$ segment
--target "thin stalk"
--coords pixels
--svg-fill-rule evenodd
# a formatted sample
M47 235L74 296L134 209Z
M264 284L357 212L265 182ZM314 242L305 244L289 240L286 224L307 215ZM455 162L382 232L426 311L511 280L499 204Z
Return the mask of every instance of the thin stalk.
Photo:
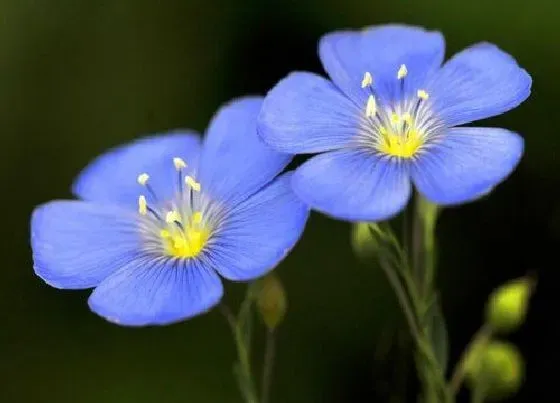
M425 271L423 253L423 242L424 228L420 202L421 202L420 196L416 194L414 198L412 224L412 234L411 259L413 263L413 275L415 282L419 286L421 297L425 297L424 283L425 275Z
M406 320L414 339L416 340L420 340L421 336L420 330L417 321L414 310L412 308L408 297L395 271L390 267L389 263L384 256L380 256L380 265L386 276L395 294L403 312Z
M419 306L420 298L414 277L412 275L412 271L407 252L401 245L398 239L395 235L389 225L383 230L387 237L387 239L394 248L397 254L397 260L394 262L396 267L399 269L399 273L405 282L405 287L412 301L412 306Z
M435 277L435 229L438 213L437 206L423 198L423 197L417 194L415 208L416 213L415 218L420 228L415 228L416 235L419 239L419 244L420 252L417 252L419 260L414 263L421 265L420 291L422 296L426 298L430 296L433 290L433 286Z
M250 350L244 322L242 319L250 314L250 301L247 309L246 301L250 295L249 292L243 304L239 314L237 318L225 304L220 304L220 309L231 329L238 358L238 364L236 367L236 374L240 390L246 403L259 403L257 396L256 390L254 385L250 359ZM244 312L244 308L249 310Z
M247 403L258 403L258 402L252 376L249 352L245 344L245 340L243 336L243 330L238 326L236 326L234 333L235 342L238 354L240 370L241 382L240 386L241 388Z
M252 307L253 299L254 295L255 283L250 283L247 287L245 297L240 306L239 312L237 317L238 325L243 331L243 335L247 349L250 355L251 346L252 326L253 321L252 314Z
M418 366L423 369L421 376L425 402L437 401L438 394L446 402L453 400L445 383L445 376L435 356L431 343L426 337L433 332L427 325L424 317L434 296L433 286L435 274L435 261L434 257L435 243L435 225L437 217L437 207L424 199L421 195L417 194L414 202L412 224L412 248L411 253L412 269L402 275L408 288L415 291L416 302L415 307L420 329L422 336L420 350L416 357L419 361Z
M429 387L428 396L434 396L441 395L442 399L447 402L449 400L444 379L430 344L426 339L425 334L418 324L417 317L418 307L412 305L405 289L399 279L395 271L390 267L389 263L384 256L380 256L380 265L396 295L398 302L402 309L414 340L418 350L417 358L420 366L429 370L425 374L425 380ZM434 400L427 400L431 403Z
M470 403L483 403L485 399L486 395L486 385L482 384L478 384L480 385L476 385L476 386L472 392L470 401L472 402Z
M275 354L275 347L276 343L274 329L268 329L266 335L264 356L261 389L261 403L269 403L270 388L272 377L272 373L274 364Z
M452 394L455 395L459 392L466 373L467 360L473 347L488 342L492 337L493 332L491 327L485 324L477 331L463 352L460 359L455 367L449 384L449 388Z
M411 234L410 230L411 226L410 220L412 215L409 207L408 207L404 209L402 219L403 220L402 227L402 237L401 237L405 252L411 250Z
M404 314L417 348L416 360L418 369L424 383L426 403L432 403L437 400L438 395L445 402L451 401L442 371L436 358L430 342L427 338L427 332L420 325L427 304L428 296L419 293L419 286L422 287L423 281L416 277L408 260L408 256L389 226L379 227L371 228L395 249L396 256L392 253L381 253L379 259L380 265L393 289ZM416 248L422 250L424 246L424 225L416 226L417 235L416 240ZM423 255L417 252L414 256L418 259ZM422 218L418 223L422 224L426 221ZM392 265L399 270L393 270ZM417 209L418 213L423 210Z

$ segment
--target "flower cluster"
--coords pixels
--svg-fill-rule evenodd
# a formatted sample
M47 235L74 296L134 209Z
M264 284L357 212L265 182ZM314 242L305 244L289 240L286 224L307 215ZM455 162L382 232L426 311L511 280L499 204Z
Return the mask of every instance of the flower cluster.
M444 42L441 34L414 27L392 25L327 34L320 40L319 55L330 80L309 72L293 72L278 83L263 99L255 97L236 100L217 112L202 143L197 133L179 131L146 138L108 152L91 163L78 177L72 189L80 200L51 202L40 206L32 214L31 235L35 273L56 288L82 289L95 288L88 301L92 310L112 322L132 326L169 324L201 313L218 304L224 292L220 276L233 281L248 281L262 276L276 266L301 237L310 208L347 221L376 221L388 219L406 207L413 187L428 200L444 206L474 200L494 187L511 173L523 155L523 138L505 129L461 126L470 122L498 115L519 105L530 94L531 78L510 56L491 44L477 44L459 53L443 64ZM294 154L319 153L293 172L282 173Z

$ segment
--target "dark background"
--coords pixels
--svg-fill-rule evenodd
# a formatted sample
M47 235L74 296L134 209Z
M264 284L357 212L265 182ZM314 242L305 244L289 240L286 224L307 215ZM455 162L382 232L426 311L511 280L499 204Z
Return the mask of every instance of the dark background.
M558 367L556 285L552 280L560 239L560 174L558 121L560 85L560 49L558 35L560 8L555 0L465 1L435 0L412 1L304 0L296 1L0 0L0 196L2 220L0 282L0 402L136 402L241 402L229 366L236 356L228 329L218 311L166 328L125 329L110 324L89 312L86 303L88 292L64 292L50 288L33 275L29 241L29 216L34 206L51 199L68 197L71 180L88 161L108 148L145 134L184 126L202 131L216 108L228 99L247 94L262 94L290 70L321 70L315 44L323 33L337 29L391 22L417 24L442 31L448 42L448 55L476 41L490 40L514 55L534 78L532 97L520 108L483 124L503 126L519 132L526 138L526 155L515 174L483 201L444 211L439 224L440 256L439 279L451 340L451 357L453 361L479 325L486 296L497 284L536 269L541 280L525 326L510 338L520 346L528 365L527 383L514 401L555 401L556 387L542 376ZM289 294L289 313L280 331L273 403L309 402L342 403L385 401L384 392L398 361L380 362L394 326L401 320L384 279L377 270L358 265L348 244L350 226L313 214L302 242L278 269ZM235 304L244 286L228 285L228 301Z

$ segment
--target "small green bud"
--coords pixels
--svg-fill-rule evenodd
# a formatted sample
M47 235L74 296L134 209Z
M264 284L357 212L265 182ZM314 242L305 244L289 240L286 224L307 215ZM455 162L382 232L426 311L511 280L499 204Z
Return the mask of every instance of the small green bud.
M283 286L279 278L272 272L258 281L255 295L257 308L263 321L269 330L274 330L282 321L286 313L287 307L287 301Z
M535 283L533 279L529 277L522 277L511 281L495 289L490 296L488 301L486 315L487 322L495 332L507 333L515 330L522 325L526 318L530 297L533 291Z
M377 253L379 249L379 242L372 234L370 226L376 224L372 224L365 222L353 223L351 235L351 243L353 251L359 259L364 261L371 260Z
M518 391L524 379L524 361L520 352L513 344L499 341L492 341L473 348L469 354L469 358L470 364L465 367L467 377L471 389L477 388L481 388L486 399L491 400L500 400L510 396Z

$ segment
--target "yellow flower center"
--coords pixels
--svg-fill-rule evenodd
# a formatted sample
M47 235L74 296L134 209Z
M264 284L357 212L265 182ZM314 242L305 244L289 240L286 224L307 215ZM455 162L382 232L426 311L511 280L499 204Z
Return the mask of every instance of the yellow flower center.
M397 157L406 158L410 158L414 156L419 149L424 143L424 139L417 129L413 129L401 134L402 133L397 133L389 132L381 135L379 141L376 146L377 150L385 154Z
M171 209L160 210L155 206L149 206L145 195L140 195L138 199L138 213L153 222L159 230L158 234L163 252L168 256L178 258L192 258L198 256L204 249L212 233L211 225L207 217L203 217L202 211L193 208L197 203L200 207L201 200L200 196L201 186L192 176L184 175L187 165L180 157L174 157L173 163L178 173L178 189L176 199L171 202ZM154 200L158 200L153 188L149 185L150 175L143 173L137 177L137 182L144 187Z
M208 240L211 234L210 229L202 224L202 213L196 212L185 222L177 212L173 211L167 214L166 220L168 227L160 231L160 236L165 250L168 255L174 257L191 258L196 256L202 251ZM183 221L186 225L182 224Z
M374 87L374 80L370 72L365 72L361 85L363 89L370 92L365 107L365 117L368 122L365 127L366 141L379 152L389 156L407 159L413 158L426 142L428 132L430 128L426 123L425 114L428 107L426 103L430 96L425 89L417 89L415 98L405 98L405 80L409 73L406 65L402 64L397 71L396 77L399 82L399 92L403 98L395 101L392 105L379 105Z

